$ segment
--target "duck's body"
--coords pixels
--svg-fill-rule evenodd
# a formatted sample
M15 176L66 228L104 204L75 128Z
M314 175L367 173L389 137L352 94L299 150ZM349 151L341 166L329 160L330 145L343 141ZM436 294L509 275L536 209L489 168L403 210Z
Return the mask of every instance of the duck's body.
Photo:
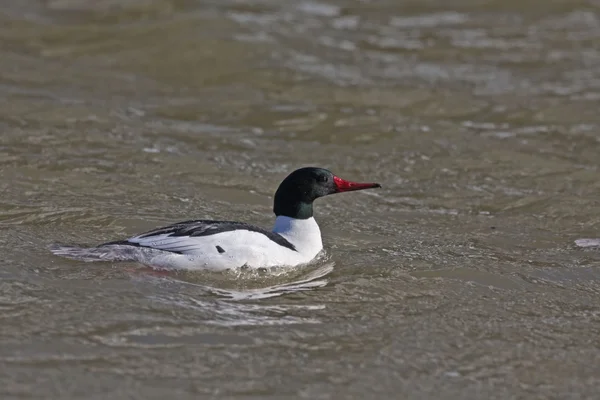
M157 268L199 270L197 269L222 270L243 267L255 268L279 266L296 266L308 263L315 258L323 248L320 229L312 214L312 202L318 197L339 192L379 187L378 184L358 184L342 180L326 170L314 168L305 168L295 171L282 182L275 196L274 212L277 216L272 231L240 222L203 220L185 221L141 234L122 241L109 242L92 248L58 246L51 249L54 254L84 261L133 261Z
M294 266L311 262L323 248L319 226L313 218L305 219L295 219L283 216L276 217L273 232L251 225L238 222L205 220L185 221L138 235L125 240L106 243L92 248L69 247L63 246L52 249L54 254L86 261L134 261L157 268L168 269L193 269L223 270L241 267L254 268L280 266Z

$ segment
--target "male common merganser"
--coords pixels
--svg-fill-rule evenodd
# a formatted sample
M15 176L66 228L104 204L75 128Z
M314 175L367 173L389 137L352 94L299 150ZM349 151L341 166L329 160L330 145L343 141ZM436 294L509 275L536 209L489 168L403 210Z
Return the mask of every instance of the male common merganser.
M323 248L320 229L313 217L313 201L317 198L336 193L382 187L377 183L359 183L347 181L322 168L306 167L294 171L282 181L275 194L273 210L276 216L273 231L240 222L205 220L185 221L137 235L126 240L110 242L90 248L63 246L54 246L51 250L54 254L82 261L134 261L158 269L223 270L240 267L257 268L279 266L298 266L312 261Z

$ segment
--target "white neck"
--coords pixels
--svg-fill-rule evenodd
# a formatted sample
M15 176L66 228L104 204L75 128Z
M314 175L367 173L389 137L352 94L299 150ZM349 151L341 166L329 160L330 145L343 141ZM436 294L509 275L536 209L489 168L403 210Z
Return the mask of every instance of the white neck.
M306 219L297 219L284 216L277 216L274 226L273 232L280 234L282 236L295 246L298 252L308 254L312 254L312 257L316 256L322 249L322 242L320 228L313 217Z

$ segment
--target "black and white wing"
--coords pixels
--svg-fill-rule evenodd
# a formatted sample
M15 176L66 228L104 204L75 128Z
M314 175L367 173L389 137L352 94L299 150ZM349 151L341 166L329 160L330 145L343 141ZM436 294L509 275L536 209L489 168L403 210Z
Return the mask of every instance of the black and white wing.
M215 247L216 234L238 231L241 235L245 232L255 232L264 235L273 241L282 246L295 250L293 245L280 235L246 223L227 221L201 220L192 220L178 223L143 233L123 241L109 242L101 246L114 245L127 245L151 248L182 254L199 253L206 251L213 251Z

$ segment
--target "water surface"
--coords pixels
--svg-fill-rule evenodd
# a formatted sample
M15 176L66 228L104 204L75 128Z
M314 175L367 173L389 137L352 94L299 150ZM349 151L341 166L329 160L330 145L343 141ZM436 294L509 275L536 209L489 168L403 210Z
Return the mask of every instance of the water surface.
M416 399L596 398L600 386L600 251L575 248L574 239L600 237L600 49L600 20L597 1L355 1L27 0L2 3L0 12L0 394L3 399L207 398ZM382 190L331 196L315 204L328 254L314 266L284 273L178 274L158 277L138 270L138 265L84 264L53 257L45 248L53 242L91 244L118 239L157 226L191 218L235 219L270 227L272 223L271 200L278 183L289 171L304 165L321 165L348 179L381 182Z

